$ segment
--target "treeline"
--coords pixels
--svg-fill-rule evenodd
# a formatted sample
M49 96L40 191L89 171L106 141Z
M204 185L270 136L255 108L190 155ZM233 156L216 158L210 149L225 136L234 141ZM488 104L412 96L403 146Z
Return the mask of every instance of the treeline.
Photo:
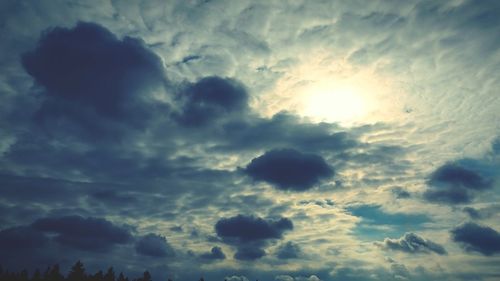
M3 269L0 265L0 281L152 281L151 274L146 270L141 278L130 279L121 272L117 277L112 266L105 273L101 270L100 270L94 274L90 274L86 273L83 263L78 260L72 267L66 277L60 272L60 268L57 264L48 268L42 273L38 269L30 276L27 270L23 270L20 272L11 272Z

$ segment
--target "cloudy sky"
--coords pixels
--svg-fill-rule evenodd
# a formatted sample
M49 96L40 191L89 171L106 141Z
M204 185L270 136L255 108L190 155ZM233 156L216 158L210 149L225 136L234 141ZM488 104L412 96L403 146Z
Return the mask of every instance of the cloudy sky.
M284 281L353 280L499 280L500 276L500 92L500 2L495 0L403 1L152 1L7 1L0 1L0 251L0 264L9 269L33 268L59 263L64 270L81 258L89 271L111 266L132 276L149 269L155 279L196 280L202 276L207 280L249 281L254 279Z

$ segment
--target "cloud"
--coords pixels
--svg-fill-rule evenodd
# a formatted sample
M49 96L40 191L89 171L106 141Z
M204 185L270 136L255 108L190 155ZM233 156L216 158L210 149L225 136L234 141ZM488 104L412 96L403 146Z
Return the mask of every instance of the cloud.
M404 234L404 236L398 239L393 239L387 238L382 242L376 242L376 244L384 249L400 251L414 254L415 253L430 253L432 252L441 255L448 254L444 247L436 243L422 237L421 237L414 233L409 232Z
M276 256L280 259L294 259L299 257L302 253L302 251L299 245L291 241L288 241L288 242L279 246L276 252Z
M245 276L238 276L234 275L232 276L228 276L224 278L225 280L226 281L249 281L249 279Z
M282 218L278 220L266 220L259 217L238 215L230 218L224 218L218 221L215 226L216 233L225 242L236 246L237 250L234 257L239 260L253 260L258 259L266 255L266 252L262 248L271 241L277 239L281 239L285 232L293 229L293 225L292 221L286 218Z
M234 256L235 259L240 260L245 260L250 261L258 259L264 257L266 254L265 250L262 249L257 247L247 246L240 246L242 247L238 247L237 251Z
M212 76L203 78L194 83L190 83L181 90L177 98L183 102L182 108L180 113L175 113L174 118L182 125L195 127L205 125L214 120L221 117L230 115L231 113L242 114L248 110L248 94L243 84L233 79Z
M309 277L301 276L293 277L289 275L277 275L279 276L275 276L275 280L278 281L321 281L321 279L315 275L310 275Z
M39 219L32 223L33 228L43 232L56 234L55 239L58 243L72 247L78 250L104 252L110 250L112 246L119 244L124 244L131 241L132 237L127 228L117 226L102 218L98 218L92 217L84 218L80 216L65 216L63 217L52 217Z
M215 228L217 235L222 238L231 239L237 239L238 241L245 242L272 239L278 239L282 237L283 233L293 229L293 225L292 221L286 218L282 218L278 220L266 220L259 217L239 215L231 218L222 218L216 223Z
M406 199L411 197L411 195L408 191L401 187L395 187L391 189L391 191L396 198L399 199Z
M210 260L222 260L226 258L226 257L221 248L217 246L213 247L212 247L211 251L200 255L200 258Z
M280 112L269 118L263 118L251 115L242 120L233 120L221 128L224 133L224 137L216 147L219 150L230 151L258 150L263 148L286 147L292 147L301 151L305 151L312 152L317 151L342 152L361 145L357 140L356 136L334 124L325 124L327 123L313 124L301 119L299 116L284 112Z
M478 190L482 190L487 189L491 187L491 182L485 179L475 172L466 168L460 166L452 163L448 163L440 167L435 171L432 174L428 183L433 186L442 186L459 187L463 187L469 189Z
M79 22L76 26L70 29L59 27L46 30L42 35L36 48L22 55L22 64L25 69L43 89L45 93L43 103L36 115L39 121L49 127L56 124L69 130L78 130L70 126L76 124L80 129L95 136L104 136L111 130L116 133L120 125L130 128L143 126L145 120L149 118L153 104L146 108L149 92L165 83L163 64L160 58L146 47L142 41L131 37L118 38L107 29L95 23Z
M492 181L486 179L476 172L454 163L447 163L432 173L428 182L429 189L424 192L424 199L431 202L453 204L467 203L473 200L475 192L486 190L492 187Z
M37 248L41 248L42 247L49 242L49 239L41 232L29 226L19 226L5 229L0 231L0 248L2 252L6 253L12 251L18 251L27 250L32 251Z
M136 241L135 246L136 252L142 255L161 258L166 257L171 257L175 255L174 250L167 241L165 237L155 234L151 233L141 237Z
M325 161L321 156L310 154L305 154L293 149L277 149L268 151L264 154L252 160L243 171L255 180L267 182L282 190L303 191L307 190L311 188L322 180L333 176L334 171Z
M500 233L491 227L479 225L475 223L469 222L456 227L451 230L452 239L456 242L461 244L465 250L478 252L484 255L489 256L495 254L500 253Z
M500 209L500 205L493 205L486 207L482 208L464 207L462 210L472 219L478 220L483 219L489 218L494 216L498 213Z

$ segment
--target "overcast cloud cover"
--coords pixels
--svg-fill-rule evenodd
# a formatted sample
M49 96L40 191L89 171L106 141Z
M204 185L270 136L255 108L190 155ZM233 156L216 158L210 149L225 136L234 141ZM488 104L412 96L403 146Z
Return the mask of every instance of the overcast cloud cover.
M166 279L247 281L252 280L308 281L329 280L498 280L500 259L500 113L500 2L495 0L395 1L21 1L0 1L0 244L0 265L11 270L43 268L58 262L64 271L80 258L90 271L111 266L132 276L151 270L154 280Z

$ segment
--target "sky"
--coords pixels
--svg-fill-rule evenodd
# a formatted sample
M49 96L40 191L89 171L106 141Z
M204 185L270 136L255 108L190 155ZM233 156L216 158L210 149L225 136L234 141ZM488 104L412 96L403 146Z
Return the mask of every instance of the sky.
M154 280L228 280L323 281L336 280L500 280L500 76L500 2L495 0L399 1L212 1L208 0L168 1L22 1L0 1L0 251L0 265L11 270L43 268L58 263L64 271L81 259L88 272L111 266L134 277L149 269Z

